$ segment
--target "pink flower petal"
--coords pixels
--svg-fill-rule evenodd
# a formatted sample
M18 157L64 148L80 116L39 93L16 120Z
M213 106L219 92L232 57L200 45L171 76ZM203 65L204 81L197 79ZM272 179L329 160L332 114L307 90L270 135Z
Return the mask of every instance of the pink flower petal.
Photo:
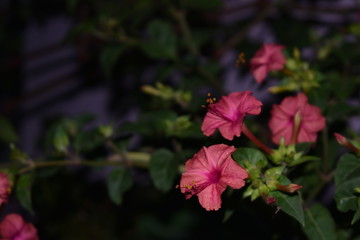
M283 100L280 105L274 105L271 111L272 116L269 122L269 126L271 130L272 134L272 142L279 144L281 137L283 137L286 145L291 143L294 126L294 120L295 114L299 111L301 118L298 135L296 141L297 143L304 142L315 142L317 138L317 132L323 129L326 123L326 119L322 116L320 108L316 106L310 105L308 102L307 96L303 93L299 93L298 95L292 97L288 97Z
M232 146L228 146L224 144L220 144L216 145L213 145L208 148L204 147L185 164L185 171L182 175L180 186L181 192L185 194L187 200L194 195L198 196L200 204L207 210L218 210L221 206L221 195L228 185L233 188L237 189L241 187L245 184L244 179L248 177L248 175L246 171L232 159L231 155L236 149Z
M263 82L263 81L266 77L269 71L281 70L284 66L286 60L284 56L281 51L284 47L282 45L272 44L264 44L255 54L253 58L250 61L250 70L254 76L255 80L259 83Z
M37 229L30 223L26 223L24 220L20 215L16 214L8 214L3 220L0 224L0 232L1 240L38 240L37 231Z
M256 115L260 113L261 109L262 103L254 97L250 91L243 92L235 92L221 98L219 102L210 104L208 108L208 111L205 116L201 129L206 136L210 136L218 129L223 137L229 140L233 140L234 136L240 136L241 134L243 118L248 114Z
M225 191L226 187L225 185L215 184L211 184L213 185L210 185L198 194L198 198L201 205L204 208L208 211L212 210L216 210L220 209L222 201L221 198L221 194Z
M256 65L252 67L251 66L251 71L255 79L258 83L262 83L265 79L269 71L268 66L266 65Z
M248 174L247 171L234 161L228 161L228 165L224 169L222 173L221 180L224 184L229 186L234 189L238 189L244 186L246 184L245 183L244 179L248 178Z

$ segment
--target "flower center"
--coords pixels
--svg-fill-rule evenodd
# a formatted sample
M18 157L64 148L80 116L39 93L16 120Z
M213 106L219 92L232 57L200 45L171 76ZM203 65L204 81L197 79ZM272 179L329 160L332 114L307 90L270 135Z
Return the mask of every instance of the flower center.
M208 181L211 185L212 184L219 182L220 178L221 178L221 174L220 172L216 170L213 170L209 172L207 176L208 177Z

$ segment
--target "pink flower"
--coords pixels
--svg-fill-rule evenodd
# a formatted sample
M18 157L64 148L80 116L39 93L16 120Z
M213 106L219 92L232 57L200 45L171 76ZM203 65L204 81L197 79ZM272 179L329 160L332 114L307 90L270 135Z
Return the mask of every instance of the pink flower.
M25 222L21 215L15 214L8 214L3 220L0 224L0 236L1 236L0 240L38 240L37 231L37 230L33 225L33 224Z
M228 185L229 186L234 189L238 189L244 186L245 182L244 181L248 176L246 171L232 159L231 155L236 149L232 146L228 146L223 144L219 144L208 147L209 148L204 147L190 159L185 163L185 171L182 175L180 186L182 193L186 194L186 199L190 199L193 195L197 195L200 203L206 210L218 210L221 206L221 195Z
M11 191L11 184L9 180L7 175L4 173L0 172L0 206L8 201L8 197Z
M254 56L250 61L250 70L254 76L255 80L259 83L261 83L266 77L268 73L268 72L276 70L281 70L285 64L286 60L284 56L281 51L284 47L285 46L274 44L264 44L262 48L257 51Z
M300 92L297 96L291 97L287 97L282 101L280 105L274 105L271 111L271 118L269 124L272 134L272 141L277 144L279 144L281 138L284 138L285 145L289 145L290 143L311 142L315 142L317 138L317 132L321 130L325 127L326 119L322 116L320 108L309 104L308 101L307 96Z
M206 136L212 135L218 127L223 137L229 140L233 140L233 136L240 136L243 122L243 119L247 113L248 114L256 115L260 113L261 109L262 103L254 97L250 91L243 92L235 92L221 98L219 102L215 103L210 103L208 107L208 111L204 119L201 129Z

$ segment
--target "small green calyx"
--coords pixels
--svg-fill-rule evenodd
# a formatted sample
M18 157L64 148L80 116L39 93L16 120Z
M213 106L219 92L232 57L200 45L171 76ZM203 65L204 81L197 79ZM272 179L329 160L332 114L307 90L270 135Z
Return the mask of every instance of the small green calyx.
M142 86L141 89L143 92L153 96L158 97L166 101L173 101L181 106L181 107L186 108L190 102L192 97L192 96L191 92L183 90L176 90L171 87L172 86L165 85L159 82L155 82L155 86L147 85Z
M285 76L280 84L276 86L269 88L268 90L273 93L279 93L289 91L300 91L309 92L311 89L319 87L320 75L319 73L311 69L308 63L301 60L301 55L299 50L296 47L293 51L293 56L286 59L286 66L283 71Z

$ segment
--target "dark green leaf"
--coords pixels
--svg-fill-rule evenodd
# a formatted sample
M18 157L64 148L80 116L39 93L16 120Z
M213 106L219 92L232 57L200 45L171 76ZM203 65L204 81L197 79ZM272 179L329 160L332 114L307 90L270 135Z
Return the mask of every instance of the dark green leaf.
M285 194L281 192L276 191L269 194L274 197L275 197L276 201L276 205L280 207L282 211L283 211L297 220L300 224L304 226L304 212L302 206L300 197L297 195L291 195Z
M16 162L25 163L29 159L28 155L23 152L19 149L13 144L10 144L10 151L11 149L10 156L11 160Z
M113 69L113 68L123 52L126 50L126 45L110 45L104 48L102 52L100 58L101 65L104 70L105 74L108 76L110 76Z
M178 166L177 162L174 158L174 154L170 151L166 149L160 149L152 154L150 161L149 171L152 178L156 187L160 190L164 192L168 191L174 186L173 182L176 176Z
M340 159L338 163L336 168L335 181L336 185L338 185L344 182L344 181L352 179L352 178L360 176L360 159L351 154L344 154Z
M122 199L123 193L130 189L132 186L133 182L131 174L128 168L122 167L116 167L118 168L114 168L108 176L107 183L108 193L112 201L118 205L122 204Z
M226 209L224 215L222 222L224 223L228 221L234 213L236 211L233 209Z
M351 229L344 230L342 229L338 229L336 232L336 240L347 240L351 239Z
M177 117L176 113L172 111L154 111L141 115L139 121L135 123L128 123L124 124L120 127L120 131L132 131L145 135L149 135L153 137L155 135L161 133L165 133L166 123L165 125L165 120L168 120L175 121Z
M32 209L31 191L32 181L33 183L32 175L28 174L24 174L19 177L16 187L16 194L17 198L23 207L27 210L33 214L34 214L33 207Z
M266 157L261 151L254 148L238 148L232 155L233 159L242 166L244 166L244 163L247 162L251 163L251 164L255 165L259 168L262 168L268 165L266 164L268 163Z
M354 189L360 186L360 177L358 177L351 180L346 181L336 186L335 198L337 205L337 207L340 211L345 212L349 210L356 210L358 206L357 199L358 198Z
M296 147L296 152L303 152L305 154L310 150L311 146L314 143L310 143L305 142L301 143L296 144L295 149Z
M144 52L150 57L157 59L165 59L169 58L172 59L176 59L177 55L176 48L176 36L170 23L165 21L159 20L154 20L150 22L147 29L150 36L150 39L141 43L141 46Z
M68 135L66 131L63 126L57 126L55 130L53 142L55 149L60 152L66 152L69 144L69 139Z
M0 116L0 141L3 142L7 143L14 142L17 140L17 136L15 131L12 125L9 120L5 118Z
M357 200L358 204L357 209L355 213L351 223L352 225L356 223L360 218L360 198L359 196Z
M343 117L343 116L347 116L358 111L358 108L345 103L338 103L327 107L326 116L329 122L330 122Z
M104 140L97 129L95 129L85 132L81 132L77 134L74 140L74 143L73 143L76 150L82 152L89 152L95 149L103 144L105 140Z
M319 161L320 159L319 157L313 156L303 156L298 159L290 163L289 166L295 166L301 164L305 162L314 161Z
M336 240L335 225L333 220L330 214L326 208L319 204L315 204L310 208L305 211L305 226L303 229L309 240Z

